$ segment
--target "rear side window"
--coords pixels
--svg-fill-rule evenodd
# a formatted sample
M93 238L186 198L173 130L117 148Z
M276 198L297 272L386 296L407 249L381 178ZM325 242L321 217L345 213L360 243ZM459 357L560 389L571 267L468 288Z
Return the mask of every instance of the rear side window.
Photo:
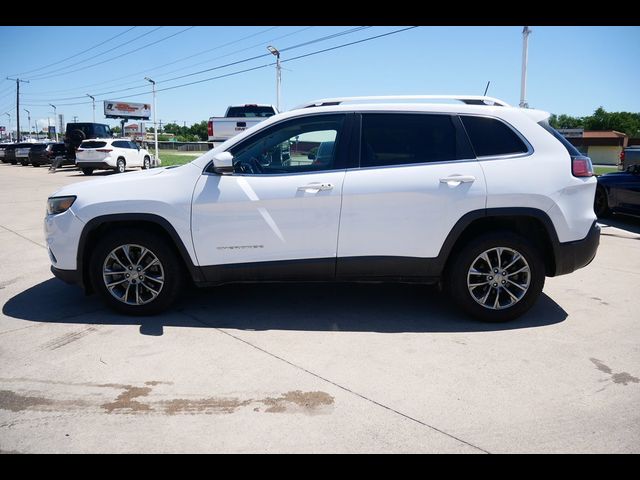
M495 156L517 154L529 152L527 146L512 129L502 122L493 118L477 116L460 116L475 151L477 157L487 156Z
M555 137L557 140L561 142L568 152L570 156L582 156L578 149L570 143L562 134L549 125L548 121L545 120L538 123L541 126Z
M106 146L106 142L98 141L86 141L81 144L81 148L93 149L96 148L101 148Z
M413 114L364 114L362 123L361 167L389 166L454 160L474 157L468 146L459 141L453 118L449 115Z
M118 141L113 141L112 144L113 147L122 148L129 148L129 143L128 141L124 141L120 140Z

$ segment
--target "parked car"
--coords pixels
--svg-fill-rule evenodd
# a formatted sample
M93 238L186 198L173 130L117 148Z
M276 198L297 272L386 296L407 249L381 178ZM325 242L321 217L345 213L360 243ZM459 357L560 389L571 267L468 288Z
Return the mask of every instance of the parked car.
M567 274L588 264L596 254L600 232L592 206L596 185L591 163L548 124L549 113L533 109L519 109L488 97L419 96L378 98L329 99L273 116L189 163L65 186L49 197L45 228L53 274L66 281L80 283L86 290L98 292L109 306L127 314L144 315L168 309L188 277L198 287L234 282L277 281L352 281L441 283L453 299L451 304L484 321L504 321L516 318L532 307L542 290L546 277ZM260 158L294 141L300 146L335 141L332 158L322 165L311 162L261 164ZM457 99L463 104L437 103L442 99ZM406 104L406 98L426 102Z
M112 138L112 133L110 128L107 124L89 123L85 122L81 123L73 122L75 123L67 123L63 141L67 149L67 157L70 159L75 160L76 156L76 151L84 140L100 138Z
M13 165L17 165L17 160L15 154L16 149L17 145L16 143L11 143L13 144L6 144L4 148L4 158L2 158L3 163L9 163Z
M85 175L91 175L95 169L108 170L114 170L119 173L125 172L126 168L135 167L140 167L144 169L149 169L151 154L145 149L140 148L136 143L128 139L119 138L117 139L107 138L103 139L87 140L82 142L76 153L76 165L82 170Z
M620 155L620 161L618 165L618 170L625 171L630 166L636 165L640 164L640 145L633 145L623 149Z
M603 218L609 216L613 213L619 213L631 215L640 216L640 164L634 164L627 167L626 171L622 172L614 172L602 175L597 178L597 186L594 203L594 210L597 216Z
M210 148L214 148L214 142L218 143L223 142L247 129L272 116L279 113L276 107L272 105L258 104L239 105L229 106L224 117L211 117L208 122L208 139Z
M44 165L51 164L53 160L60 157L64 157L64 159L61 163L61 165L75 165L74 161L66 157L66 148L64 143L60 142L59 143L52 142L48 143L43 143L34 145L29 152L29 162L32 166L37 167Z
M5 163L5 159L4 161L5 155L5 149L7 145L10 145L7 143L0 143L0 162L1 160L4 164Z
M23 166L27 166L29 163L29 153L31 149L35 144L31 142L24 142L16 145L15 154L16 159L17 163L19 163Z

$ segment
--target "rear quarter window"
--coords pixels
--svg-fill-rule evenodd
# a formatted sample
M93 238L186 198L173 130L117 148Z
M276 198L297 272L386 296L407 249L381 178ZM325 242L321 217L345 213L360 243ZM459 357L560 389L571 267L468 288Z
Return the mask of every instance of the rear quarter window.
M509 155L528 153L528 147L521 139L511 128L501 121L494 118L478 116L460 116L475 152L477 157Z

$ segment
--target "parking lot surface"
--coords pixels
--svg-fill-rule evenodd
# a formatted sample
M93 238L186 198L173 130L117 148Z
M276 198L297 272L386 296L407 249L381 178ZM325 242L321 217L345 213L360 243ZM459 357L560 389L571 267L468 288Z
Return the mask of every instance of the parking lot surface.
M494 453L521 452L640 452L640 220L618 218L604 223L598 257L587 267L567 276L548 279L539 303L526 315L508 324L483 324L463 316L434 288L400 285L340 285L298 284L232 285L188 292L171 313L144 319L120 316L106 309L96 296L85 296L79 288L62 283L50 274L42 225L47 197L62 185L90 179L67 167L50 176L45 169L0 164L0 306L0 453L117 452L391 452Z

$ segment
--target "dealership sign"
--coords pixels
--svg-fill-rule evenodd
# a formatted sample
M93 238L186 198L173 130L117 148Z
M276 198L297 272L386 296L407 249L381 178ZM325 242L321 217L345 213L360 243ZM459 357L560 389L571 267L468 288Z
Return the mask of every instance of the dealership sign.
M104 101L104 114L106 118L126 118L148 120L151 115L151 111L150 104L115 101Z

